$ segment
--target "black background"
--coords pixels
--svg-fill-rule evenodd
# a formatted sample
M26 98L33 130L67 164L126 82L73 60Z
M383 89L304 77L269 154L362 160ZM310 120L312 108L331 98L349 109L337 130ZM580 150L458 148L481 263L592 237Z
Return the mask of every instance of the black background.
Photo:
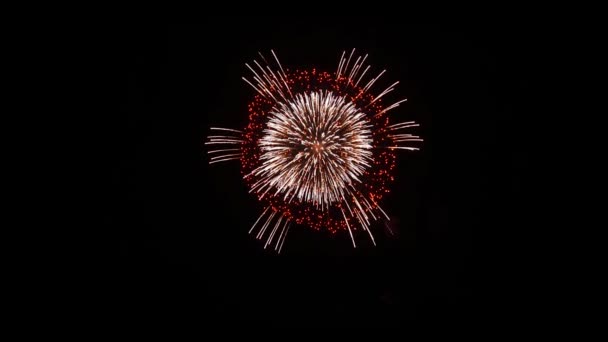
M126 318L187 316L203 322L260 322L264 324L394 326L411 319L472 319L480 315L480 289L494 271L487 251L503 245L490 245L483 236L508 237L518 203L519 175L527 163L523 147L526 133L517 123L529 113L529 54L533 41L523 30L499 22L417 25L379 19L338 20L329 17L316 20L215 18L195 26L150 26L122 27L112 34L110 56L117 63L118 77L113 87L119 91L123 102L110 135L111 176L105 221L110 243L104 250L104 285L114 312ZM376 90L381 90L396 80L401 82L390 99L408 98L408 102L391 112L394 121L416 120L422 125L418 131L425 141L420 152L400 152L395 183L383 206L392 219L393 236L379 221L375 226L378 247L371 247L363 234L357 249L353 249L348 235L333 237L292 226L281 255L261 249L264 245L246 233L263 209L247 191L237 161L209 165L203 142L211 126L240 128L246 125L246 107L254 92L240 77L250 75L244 64L273 48L284 67L335 70L341 53L354 47L367 57L374 73L388 69ZM484 294L483 302L490 302L504 294Z

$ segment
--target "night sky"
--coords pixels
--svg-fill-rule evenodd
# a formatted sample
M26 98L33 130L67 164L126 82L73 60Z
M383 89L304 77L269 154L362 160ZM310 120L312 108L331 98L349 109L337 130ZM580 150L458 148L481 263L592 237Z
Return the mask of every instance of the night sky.
M417 25L369 18L342 20L322 16L319 20L213 18L198 26L128 26L113 32L112 56L117 63L118 81L112 84L122 100L107 148L112 159L105 225L111 241L105 250L103 276L114 313L122 317L188 317L203 324L259 322L263 326L282 324L307 327L337 324L341 326L398 326L408 320L472 319L480 314L478 284L493 265L481 261L488 244L480 242L487 231L505 235L513 221L511 211L517 204L518 175L526 160L516 122L526 115L529 98L524 34L500 23L438 24ZM335 71L342 51L354 48L368 56L374 74L387 70L376 90L382 90L397 80L401 82L389 99L408 98L408 102L390 112L394 122L416 120L422 125L416 132L425 139L420 152L400 151L392 191L382 206L392 218L390 232L380 220L372 226L378 246L372 247L364 235L359 236L357 249L353 249L348 234L333 236L293 226L279 257L246 233L263 209L245 187L237 161L209 165L203 142L211 126L242 128L247 124L247 104L255 93L240 77L250 75L244 64L273 48L284 67Z

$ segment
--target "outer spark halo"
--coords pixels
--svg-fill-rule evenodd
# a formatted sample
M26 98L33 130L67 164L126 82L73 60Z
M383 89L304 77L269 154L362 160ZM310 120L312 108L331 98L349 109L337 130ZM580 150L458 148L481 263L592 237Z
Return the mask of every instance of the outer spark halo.
M260 144L264 139L269 122L277 108L277 103L258 95L249 106L250 116L250 122L245 131L245 137L243 153L241 158L244 177L247 183L262 203L275 209L298 224L302 224L317 230L326 229L334 234L341 229L348 230L347 224L342 213L342 209L350 213L346 204L358 207L354 201L333 203L329 207L318 202L301 201L295 198L288 202L283 197L275 195L276 191L258 191L257 183L259 179L253 174L255 170L263 167L263 152ZM340 77L324 72L313 71L303 71L287 72L287 82L295 97L301 94L309 94L328 89L354 108L366 108L365 113L357 112L364 115L363 119L371 130L371 140L374 145L385 145L390 143L387 136L388 128L388 119L383 115L377 115L383 109L379 102L373 102L374 98L371 94L363 93L361 87L354 87L351 80L345 76ZM372 201L379 201L387 191L386 184L391 181L392 177L388 171L393 169L396 157L395 151L388 149L377 149L373 148L364 150L372 153L371 160L367 161L372 167L365 168L360 178L366 182L351 182L346 197L350 198L361 192L369 193Z
M253 72L253 82L242 78L258 92L249 105L249 123L243 131L223 128L212 128L226 135L209 136L208 145L226 145L231 148L208 151L217 154L212 157L210 163L237 159L241 161L243 179L266 209L250 229L250 233L257 227L256 239L266 238L265 247L272 245L280 252L292 222L319 230L326 229L331 232L347 231L356 248L353 232L363 229L376 244L370 226L373 221L383 217L389 219L379 204L393 178L397 149L414 150L419 148L400 146L401 142L422 141L418 136L398 132L418 125L412 121L390 124L387 112L399 106L405 99L386 106L380 98L394 90L397 81L375 97L369 90L385 71L376 77L361 83L370 67L363 68L367 56L353 60L354 48L348 59L343 52L336 73L284 70L273 51L277 67L274 71L268 64L265 69L255 60L255 68L245 64Z

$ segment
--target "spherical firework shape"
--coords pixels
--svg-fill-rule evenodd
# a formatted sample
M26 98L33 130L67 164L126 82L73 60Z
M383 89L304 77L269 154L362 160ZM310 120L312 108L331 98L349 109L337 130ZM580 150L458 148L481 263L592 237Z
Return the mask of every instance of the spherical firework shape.
M380 101L375 101L372 95L363 93L361 87L355 87L350 79L323 72L307 71L286 72L288 83L294 95L292 101L288 103L269 101L258 95L250 105L250 123L245 132L246 141L243 156L243 173L251 189L265 205L271 206L296 222L317 230L326 229L333 233L349 229L340 209L348 210L347 204L357 207L352 194L367 193L370 201L379 201L388 190L387 184L394 179L390 174L396 159L394 150L373 148L380 145L388 145L388 119L383 115L378 115L383 109ZM315 134L324 133L326 138L343 143L334 145L343 155L320 154L335 162L330 168L329 163L314 165L314 157L309 159L313 164L305 164L306 151L302 151L297 161L292 158L297 149L312 143L313 148L311 158L315 156L314 144L320 140ZM277 154L278 150L266 151L264 145L274 136L288 137L290 131L303 139L290 146L296 148L284 154ZM289 182L264 182L268 187L260 189L262 182L268 178L259 177L262 171L273 172L279 180L285 179L284 169L276 165L292 166L290 170L310 177L323 170L316 182L309 182L307 177L294 178ZM301 191L299 196L292 197L295 192L288 192L285 187L281 188L286 183ZM318 104L325 99L327 105L314 107L310 101L314 96ZM322 124L319 116L324 116L327 120ZM323 195L332 194L327 201ZM319 191L310 191L316 185ZM370 212L366 205L364 213ZM264 159L272 156L277 159Z
M264 134L258 143L262 151L261 160L262 166L254 170L254 175L260 178L256 185L266 188L263 193L276 190L274 195L281 195L283 200L289 203L295 198L299 201L324 208L342 200L349 186L356 182L362 182L359 178L370 165L372 153L372 143L370 127L367 123L366 116L355 105L344 98L329 91L298 93L290 102L278 104L270 113Z
M278 68L263 67L255 60L256 69L246 64L253 74L253 82L242 78L258 92L248 106L250 122L243 131L223 128L212 128L226 134L210 136L206 144L228 145L233 148L213 150L210 163L237 159L241 161L242 175L250 190L266 208L250 230L250 234L257 227L257 239L267 238L265 246L272 245L280 252L291 223L331 232L347 231L356 247L354 236L358 230L364 230L375 244L370 227L372 222L383 217L389 219L380 206L380 202L389 189L398 149L417 150L416 147L400 146L401 142L422 141L418 136L399 132L418 125L412 121L390 124L387 113L405 100L386 105L381 98L392 91L397 82L375 96L369 90L385 71L376 77L361 83L370 67L362 69L367 56L358 59L350 66L354 49L348 58L343 54L336 72L298 71L284 70L273 52Z

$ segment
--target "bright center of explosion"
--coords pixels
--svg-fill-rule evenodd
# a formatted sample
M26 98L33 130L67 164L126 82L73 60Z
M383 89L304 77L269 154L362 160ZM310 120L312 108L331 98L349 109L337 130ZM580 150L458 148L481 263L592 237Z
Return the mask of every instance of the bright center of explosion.
M262 153L261 157L262 165L253 172L260 177L259 186L266 192L281 194L288 203L295 199L324 207L353 195L353 182L360 182L359 178L372 163L372 139L371 128L365 114L350 101L345 98L330 91L317 91L297 94L288 102L278 102L269 114L264 134L259 143Z

